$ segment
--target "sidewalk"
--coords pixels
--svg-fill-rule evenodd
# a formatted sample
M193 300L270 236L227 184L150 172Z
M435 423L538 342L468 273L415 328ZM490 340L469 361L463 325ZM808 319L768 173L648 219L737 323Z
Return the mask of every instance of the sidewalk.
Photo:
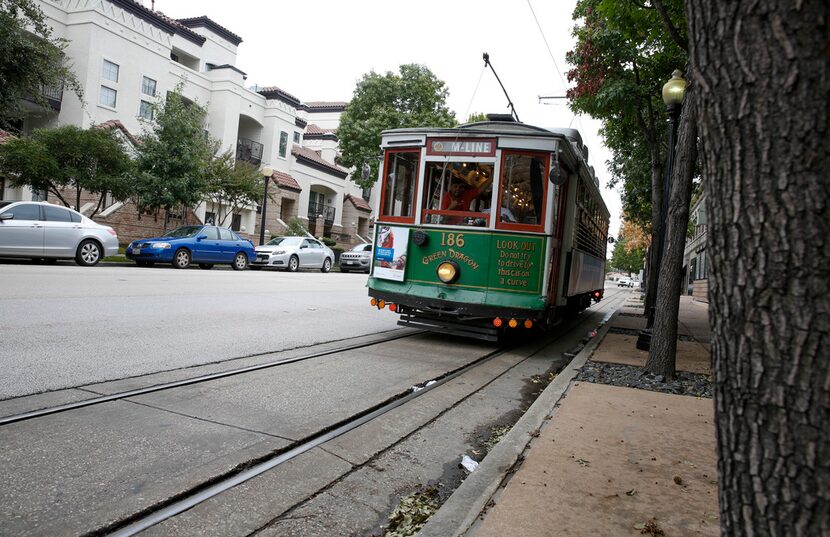
M524 416L418 534L422 537L583 536L620 536L663 535L667 537L719 535L713 399L679 394L705 386L709 393L710 356L707 304L681 298L677 366L681 379L666 393L603 383L608 382L666 385L640 377L637 368L644 364L648 353L636 349L637 331L645 325L641 304L633 296L603 327L598 334L545 391Z

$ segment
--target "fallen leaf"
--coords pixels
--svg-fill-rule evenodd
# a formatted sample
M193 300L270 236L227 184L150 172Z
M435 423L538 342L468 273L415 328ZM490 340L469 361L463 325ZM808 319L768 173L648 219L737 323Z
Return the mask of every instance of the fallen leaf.
M627 490L626 495L631 496L633 496L637 494L637 490L636 489L632 489L628 491Z

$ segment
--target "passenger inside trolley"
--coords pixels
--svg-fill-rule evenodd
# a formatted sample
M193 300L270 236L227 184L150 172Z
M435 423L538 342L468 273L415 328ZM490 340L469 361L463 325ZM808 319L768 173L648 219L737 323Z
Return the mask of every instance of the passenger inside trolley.
M425 192L426 199L424 221L428 223L454 225L487 226L490 216L490 205L492 194L493 164L459 163L436 163L427 163L427 175L430 179Z

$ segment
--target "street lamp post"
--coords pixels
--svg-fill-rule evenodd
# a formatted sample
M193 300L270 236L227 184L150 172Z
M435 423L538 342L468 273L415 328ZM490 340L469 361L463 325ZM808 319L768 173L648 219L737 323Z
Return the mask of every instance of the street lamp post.
M268 192L269 183L273 173L273 169L269 167L264 167L261 171L264 177L264 190L263 199L261 207L259 244L263 245L265 241L265 226Z
M656 256L655 266L658 271L655 281L655 291L654 296L656 300L656 288L659 284L659 269L662 259L666 237L667 218L675 153L675 142L679 118L687 85L687 81L683 78L681 70L674 70L671 79L662 87L662 98L666 106L667 120L669 125L666 164L664 172L663 193L660 213L661 231L653 251ZM637 347L642 350L650 350L651 331L654 323L656 305L652 302L647 313L647 325L646 330L641 331L637 343Z

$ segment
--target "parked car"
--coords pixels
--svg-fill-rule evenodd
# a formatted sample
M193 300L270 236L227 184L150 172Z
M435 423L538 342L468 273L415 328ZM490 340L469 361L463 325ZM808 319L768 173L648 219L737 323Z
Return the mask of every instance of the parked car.
M633 288L634 286L634 282L631 278L623 277L618 280L617 285L619 287L628 287Z
M352 271L361 271L368 274L370 270L372 251L372 244L362 243L341 254L339 260L340 271L344 273Z
M116 232L110 227L101 225L73 210L46 202L2 201L0 205L0 257L22 257L51 260L62 259L75 259L76 263L82 266L94 266L104 257L117 254L119 245Z
M126 257L134 261L140 266L153 266L156 262L171 263L176 268L182 269L187 268L193 263L197 263L201 269L211 269L216 264L230 264L234 270L242 270L248 267L255 255L253 243L249 240L241 238L233 231L227 228L208 225L190 225L177 228L165 234L161 237L141 239L132 242L125 250Z
M256 256L250 267L255 270L262 268L277 268L294 272L301 268L316 268L325 273L330 271L334 261L334 254L332 250L315 239L299 236L289 236L285 237L275 237L263 245L256 247Z

